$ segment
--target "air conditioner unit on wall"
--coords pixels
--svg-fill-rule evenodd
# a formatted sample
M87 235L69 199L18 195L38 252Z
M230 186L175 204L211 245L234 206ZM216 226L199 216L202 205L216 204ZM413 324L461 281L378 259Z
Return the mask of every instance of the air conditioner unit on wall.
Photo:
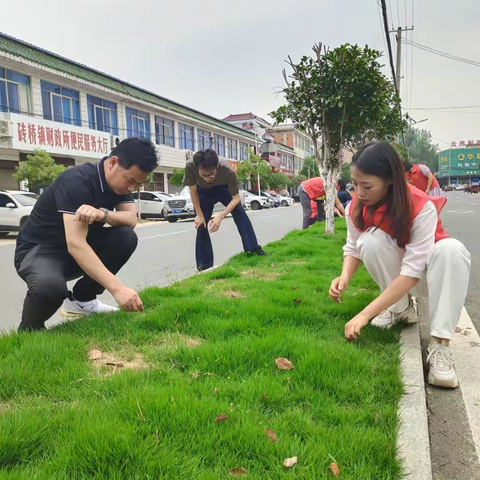
M193 158L194 152L192 151L187 151L186 154L186 159L188 160Z
M118 136L114 135L111 135L111 147L112 149L116 147L119 144L121 140Z
M11 121L7 120L0 120L0 138L12 138L13 136L13 124Z

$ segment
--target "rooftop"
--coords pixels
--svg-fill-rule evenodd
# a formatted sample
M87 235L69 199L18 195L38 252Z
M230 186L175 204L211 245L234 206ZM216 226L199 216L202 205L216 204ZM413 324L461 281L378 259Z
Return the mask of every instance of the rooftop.
M41 48L0 32L0 52L16 57L21 60L27 61L44 67L49 68L85 81L93 83L139 100L151 103L179 114L185 115L250 139L254 141L254 135L249 132L214 117L191 108L124 81Z
M231 114L225 118L224 117L223 121L228 122L234 121L251 120L255 119L269 126L271 126L270 122L250 112L250 113Z

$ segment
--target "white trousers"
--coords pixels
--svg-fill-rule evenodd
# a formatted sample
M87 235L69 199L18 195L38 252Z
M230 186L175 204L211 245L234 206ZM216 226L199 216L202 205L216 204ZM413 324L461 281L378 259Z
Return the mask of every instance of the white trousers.
M431 335L440 338L451 339L461 314L464 304L468 289L471 263L469 253L463 244L455 239L448 238L440 241L435 244L428 256L426 269L421 279L409 293L417 297L428 297L429 303L430 325ZM373 278L382 292L400 273L405 251L398 247L397 243L390 235L379 229L370 229L362 234L357 242L357 249L367 270ZM402 312L410 305L407 295L388 309L396 314Z

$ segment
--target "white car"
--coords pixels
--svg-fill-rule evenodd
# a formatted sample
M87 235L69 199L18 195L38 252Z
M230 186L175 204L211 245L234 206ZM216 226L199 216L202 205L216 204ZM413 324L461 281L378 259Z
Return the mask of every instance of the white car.
M153 192L141 191L140 194L140 204L139 206L138 192L134 192L133 194L135 205L137 212L138 212L140 208L140 214L142 219L153 218L151 219L160 218L164 219L164 207L165 203L168 199L172 198L170 195L163 192Z
M246 209L250 208L253 210L259 210L265 208L270 208L272 202L268 198L261 196L255 195L247 191L243 190L239 193L244 196L245 200L244 205Z
M190 195L190 190L187 185L179 194L168 198L164 203L163 215L169 223L174 223L181 219L195 218L196 216L195 210ZM225 208L221 203L217 203L214 208L213 213L221 212Z
M292 206L295 202L293 198L288 196L281 195L275 194L270 194L272 195L280 201L280 205L286 207Z
M39 196L35 193L26 191L0 190L0 237L4 237L11 232L19 231L23 226L27 220Z

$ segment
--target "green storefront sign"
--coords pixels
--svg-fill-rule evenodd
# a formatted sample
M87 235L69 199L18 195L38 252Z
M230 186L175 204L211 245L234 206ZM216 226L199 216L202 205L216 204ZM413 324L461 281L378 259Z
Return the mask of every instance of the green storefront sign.
M438 178L464 176L478 176L480 173L480 147L472 147L468 148L454 148L438 153Z

